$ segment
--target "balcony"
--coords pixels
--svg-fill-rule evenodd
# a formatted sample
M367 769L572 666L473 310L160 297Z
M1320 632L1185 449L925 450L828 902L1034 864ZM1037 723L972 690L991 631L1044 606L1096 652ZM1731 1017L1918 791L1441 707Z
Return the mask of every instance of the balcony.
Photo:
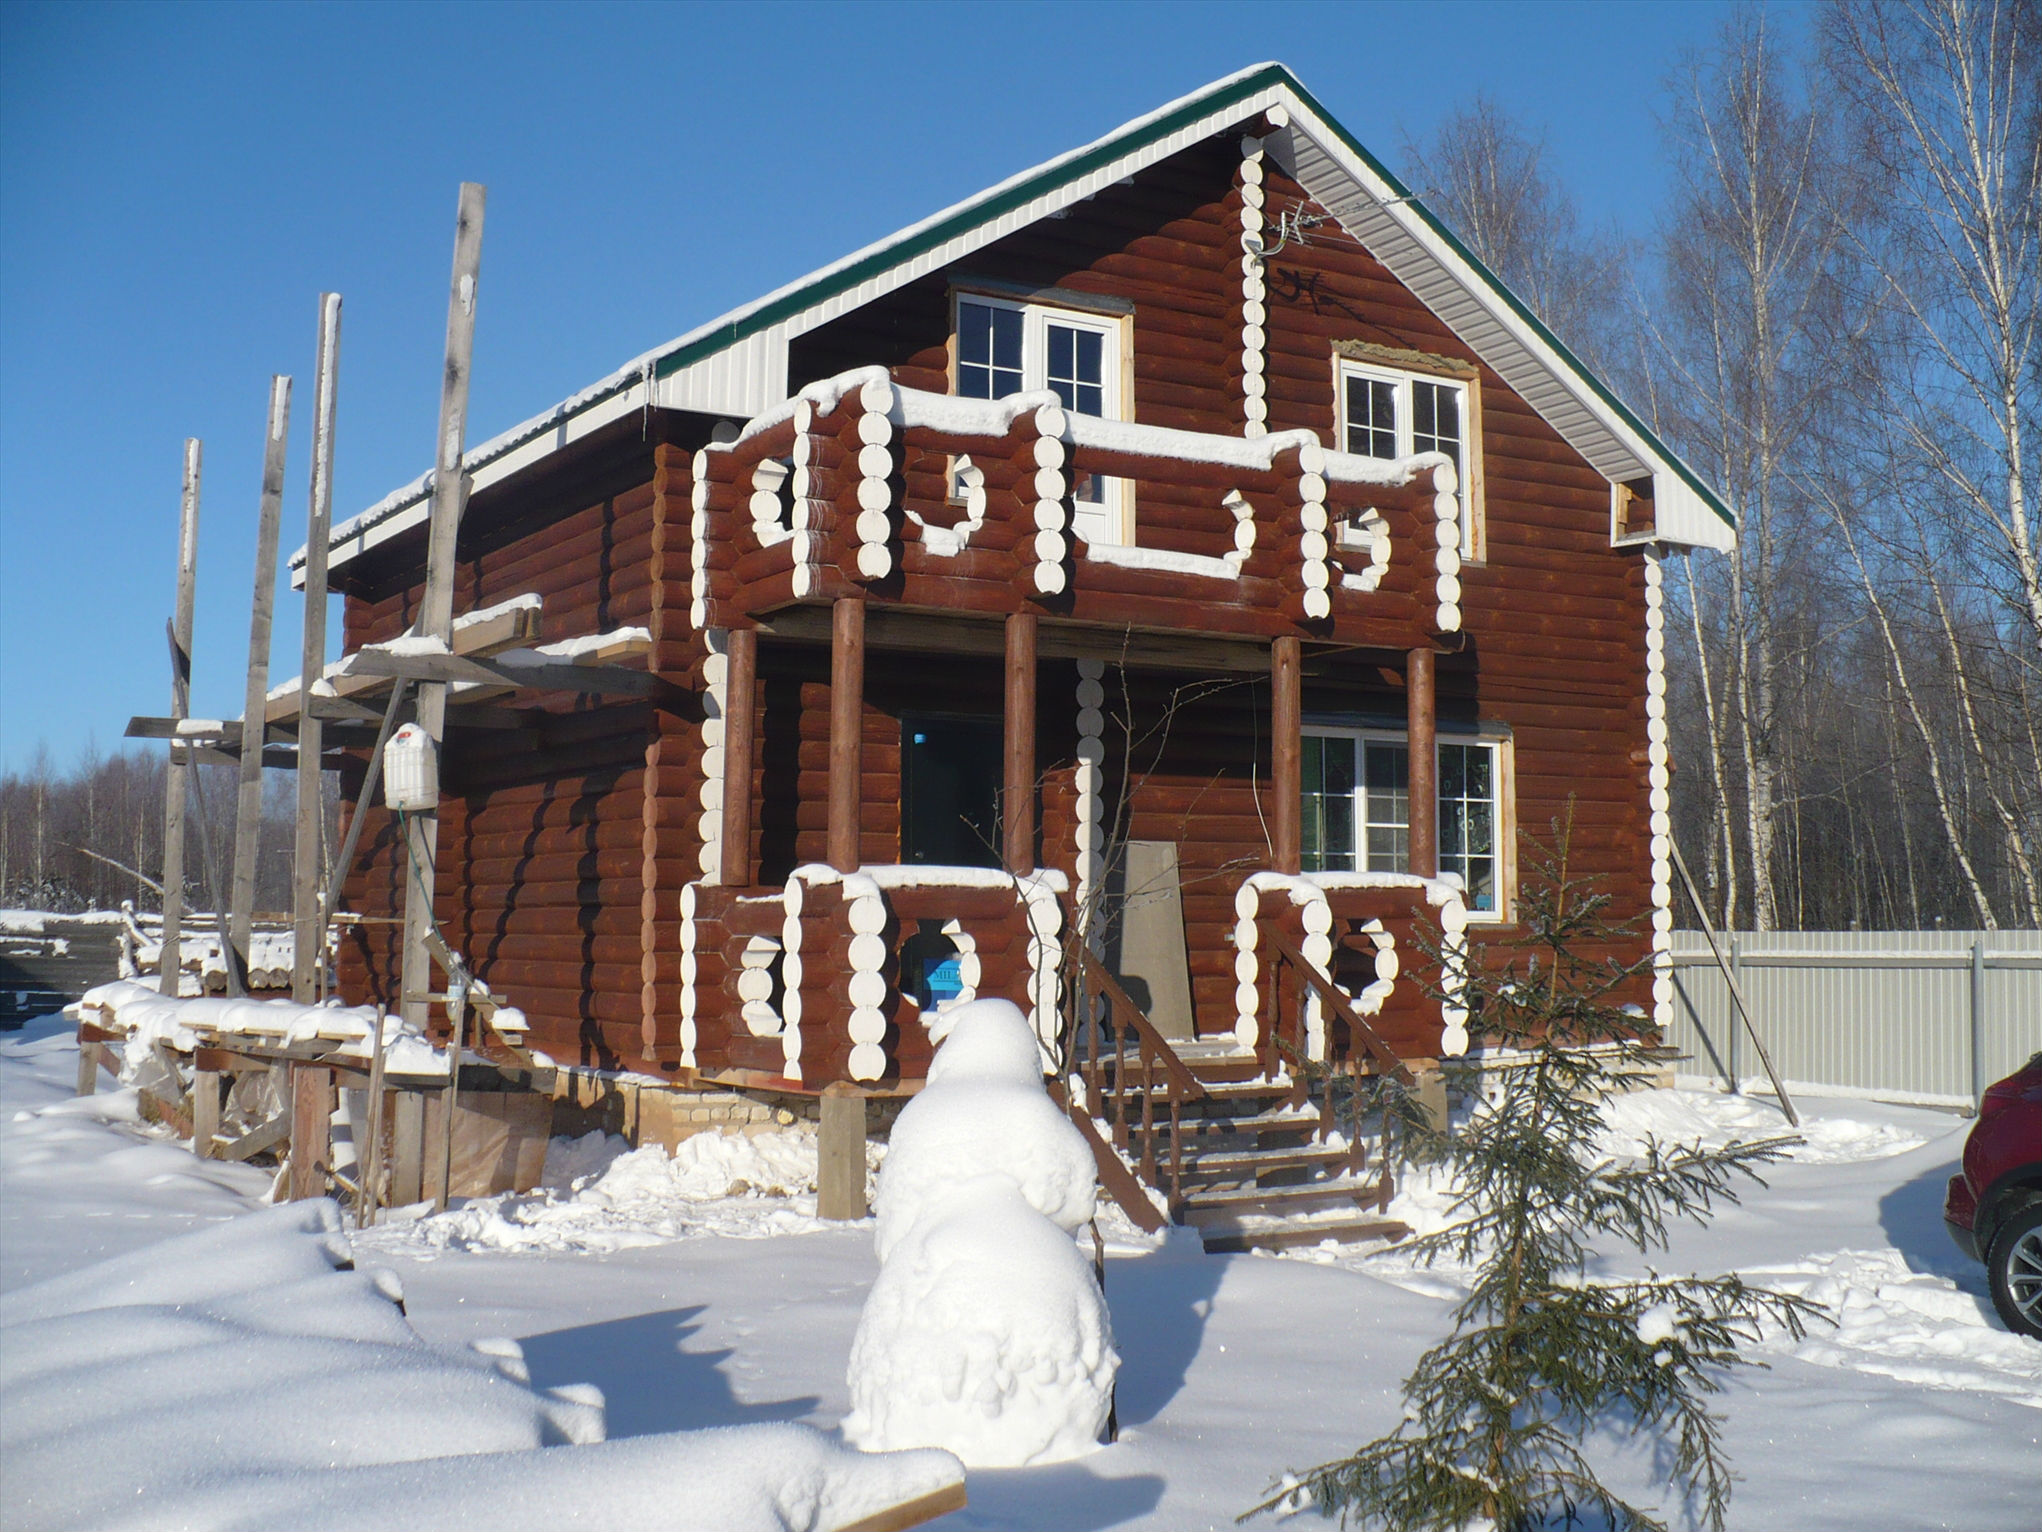
M1459 508L1453 466L1438 453L1385 462L1328 450L1308 431L1246 439L1100 419L1066 411L1049 392L975 401L903 388L874 367L828 379L694 459L692 613L698 627L731 627L797 606L853 597L910 610L992 616L1027 610L1073 625L1261 639L1297 632L1403 650L1460 630ZM1113 515L1100 515L1080 492L1109 483Z

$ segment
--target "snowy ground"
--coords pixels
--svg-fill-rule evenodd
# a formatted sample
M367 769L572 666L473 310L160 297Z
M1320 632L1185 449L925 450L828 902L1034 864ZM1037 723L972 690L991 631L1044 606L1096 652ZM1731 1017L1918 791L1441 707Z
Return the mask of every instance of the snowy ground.
M586 1381L605 1393L612 1441L690 1427L798 1421L833 1429L849 1408L844 1363L875 1270L871 1225L831 1226L813 1218L813 1144L788 1133L757 1141L695 1140L677 1159L594 1140L558 1145L544 1193L480 1201L440 1218L407 1218L355 1238L358 1260L400 1274L412 1324L432 1342L517 1337L535 1389ZM1852 1101L1804 1101L1809 1143L1712 1229L1683 1234L1662 1269L1739 1270L1822 1299L1840 1319L1799 1344L1767 1343L1768 1369L1732 1377L1720 1399L1740 1484L1730 1518L1737 1528L2036 1528L2042 1516L2042 1348L1997 1327L1978 1270L1957 1254L1940 1224L1940 1198L1969 1124L1945 1113ZM1112 1243L1106 1286L1120 1353L1120 1442L1076 1464L971 1474L971 1508L936 1524L948 1528L1224 1528L1283 1471L1341 1455L1396 1421L1398 1380L1442 1328L1459 1283L1449 1268L1420 1269L1399 1252L1313 1251L1297 1257L1207 1257L1190 1238L1151 1244L1123 1226ZM130 1094L70 1101L76 1054L52 1024L0 1044L0 1292L245 1213L269 1185L264 1172L200 1163L134 1122ZM1772 1131L1778 1114L1749 1101L1684 1092L1637 1098L1612 1131L1722 1137ZM1654 1471L1648 1451L1614 1432L1599 1445L1614 1482L1642 1494ZM1420 1226L1439 1217L1440 1194L1414 1185L1396 1210ZM517 1501L507 1494L496 1529L520 1526ZM0 1401L7 1414L38 1409L28 1393Z

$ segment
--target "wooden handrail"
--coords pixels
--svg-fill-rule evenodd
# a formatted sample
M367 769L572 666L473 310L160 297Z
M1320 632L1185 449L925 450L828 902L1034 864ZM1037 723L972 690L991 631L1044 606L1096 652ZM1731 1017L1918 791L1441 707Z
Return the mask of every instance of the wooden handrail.
M1346 995L1294 945L1278 931L1265 927L1259 939L1273 947L1279 956L1297 970L1302 980L1333 1012L1349 1030L1354 1039L1383 1070L1407 1085L1415 1085L1415 1079L1393 1050L1356 1011Z
M1091 1130L1090 1111L1101 1110L1112 1128L1113 1144L1130 1155L1138 1178L1162 1190L1175 1206L1183 1176L1183 1106L1206 1098L1206 1089L1125 990L1073 930L1064 939L1064 964L1075 971L1071 1011L1064 1038L1064 1071L1082 1070L1086 1099L1067 1102L1072 1118L1087 1117L1079 1126L1094 1143L1104 1182L1131 1215L1141 1222L1144 1213L1130 1203L1113 1176L1120 1164L1112 1149ZM1117 1035L1110 1073L1100 1044L1094 1001L1106 997ZM1167 1159L1159 1166L1158 1141L1166 1129L1157 1114L1158 1088L1167 1111ZM1081 1049L1081 1035L1090 1045Z
M1166 1073L1174 1089L1182 1092L1185 1100L1201 1100L1208 1092L1125 989L1073 930L1065 935L1066 958L1076 965L1087 980L1096 982L1098 991L1106 994L1117 1018L1130 1025L1141 1040L1160 1055Z

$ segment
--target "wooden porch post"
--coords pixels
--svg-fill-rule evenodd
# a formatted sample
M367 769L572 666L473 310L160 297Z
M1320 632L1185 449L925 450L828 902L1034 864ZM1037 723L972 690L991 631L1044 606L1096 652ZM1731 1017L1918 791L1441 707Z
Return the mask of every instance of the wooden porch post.
M755 628L733 628L728 633L722 815L722 862L720 880L725 886L748 887L751 883L752 780L756 751L756 689L758 633Z
M1301 646L1298 637L1285 635L1273 639L1271 657L1272 707L1272 772L1275 801L1273 817L1273 847L1275 871L1295 875L1301 871L1302 746L1301 741Z
M1004 804L1004 855L1007 871L1018 876L1035 870L1035 812L1037 665L1038 617L1030 611L1007 615L1005 630Z
M1408 801L1408 864L1410 873L1429 878L1439 876L1435 675L1435 654L1429 647L1410 650L1407 665Z
M838 598L833 605L828 820L828 855L831 866L842 872L856 871L861 864L859 846L862 799L862 712L865 648L865 612L863 600L855 597Z

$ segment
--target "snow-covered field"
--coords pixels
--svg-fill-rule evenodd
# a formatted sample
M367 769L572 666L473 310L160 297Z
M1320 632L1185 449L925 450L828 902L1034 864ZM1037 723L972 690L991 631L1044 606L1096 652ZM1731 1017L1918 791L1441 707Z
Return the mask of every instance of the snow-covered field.
M845 1363L876 1265L871 1225L828 1225L813 1217L813 1138L790 1131L753 1140L696 1138L675 1157L596 1138L556 1144L542 1192L480 1200L440 1217L402 1217L351 1240L363 1271L386 1266L400 1278L411 1327L460 1362L448 1375L477 1391L475 1341L515 1337L534 1399L567 1385L594 1384L608 1401L608 1444L510 1452L458 1481L463 1522L501 1532L553 1518L540 1468L585 1453L607 1474L658 1479L680 1463L649 1454L661 1432L798 1421L833 1431L850 1408ZM2032 1529L2042 1525L2042 1347L1999 1329L1977 1268L1960 1258L1940 1225L1940 1196L1969 1124L1949 1114L1855 1101L1803 1101L1808 1143L1708 1231L1685 1231L1660 1267L1742 1271L1822 1300L1839 1319L1801 1342L1761 1345L1767 1368L1734 1375L1719 1398L1740 1483L1730 1517L1735 1528ZM1207 1257L1189 1236L1151 1242L1111 1221L1106 1287L1118 1351L1120 1442L1075 1463L970 1474L970 1508L935 1524L946 1528L1224 1528L1283 1471L1339 1456L1397 1419L1399 1379L1443 1327L1459 1283L1451 1268L1421 1268L1397 1251L1318 1250L1291 1257ZM131 1092L73 1101L74 1049L57 1021L0 1042L0 1293L9 1294L166 1240L247 1218L269 1186L266 1172L201 1162L136 1122ZM309 1499L325 1524L431 1524L429 1473L310 1464ZM1723 1138L1774 1131L1780 1119L1762 1103L1685 1091L1633 1098L1612 1123L1612 1149L1639 1135ZM26 1327L6 1342L5 1371L31 1380L0 1393L0 1441L27 1438L62 1401L39 1391L21 1354ZM133 1436L225 1471L237 1450L196 1418ZM1615 1482L1641 1489L1654 1477L1650 1451L1614 1427L1598 1446ZM147 1478L135 1452L95 1451L81 1498ZM216 1525L276 1525L280 1505L233 1492L206 1502ZM0 1454L0 1524L27 1527L17 1492L22 1458ZM1412 1184L1393 1210L1419 1226L1438 1222L1441 1189ZM287 1415L293 1386L314 1399L321 1378L264 1380L266 1407ZM188 1243L124 1267L166 1281L194 1247ZM371 1281L348 1289L369 1304Z

